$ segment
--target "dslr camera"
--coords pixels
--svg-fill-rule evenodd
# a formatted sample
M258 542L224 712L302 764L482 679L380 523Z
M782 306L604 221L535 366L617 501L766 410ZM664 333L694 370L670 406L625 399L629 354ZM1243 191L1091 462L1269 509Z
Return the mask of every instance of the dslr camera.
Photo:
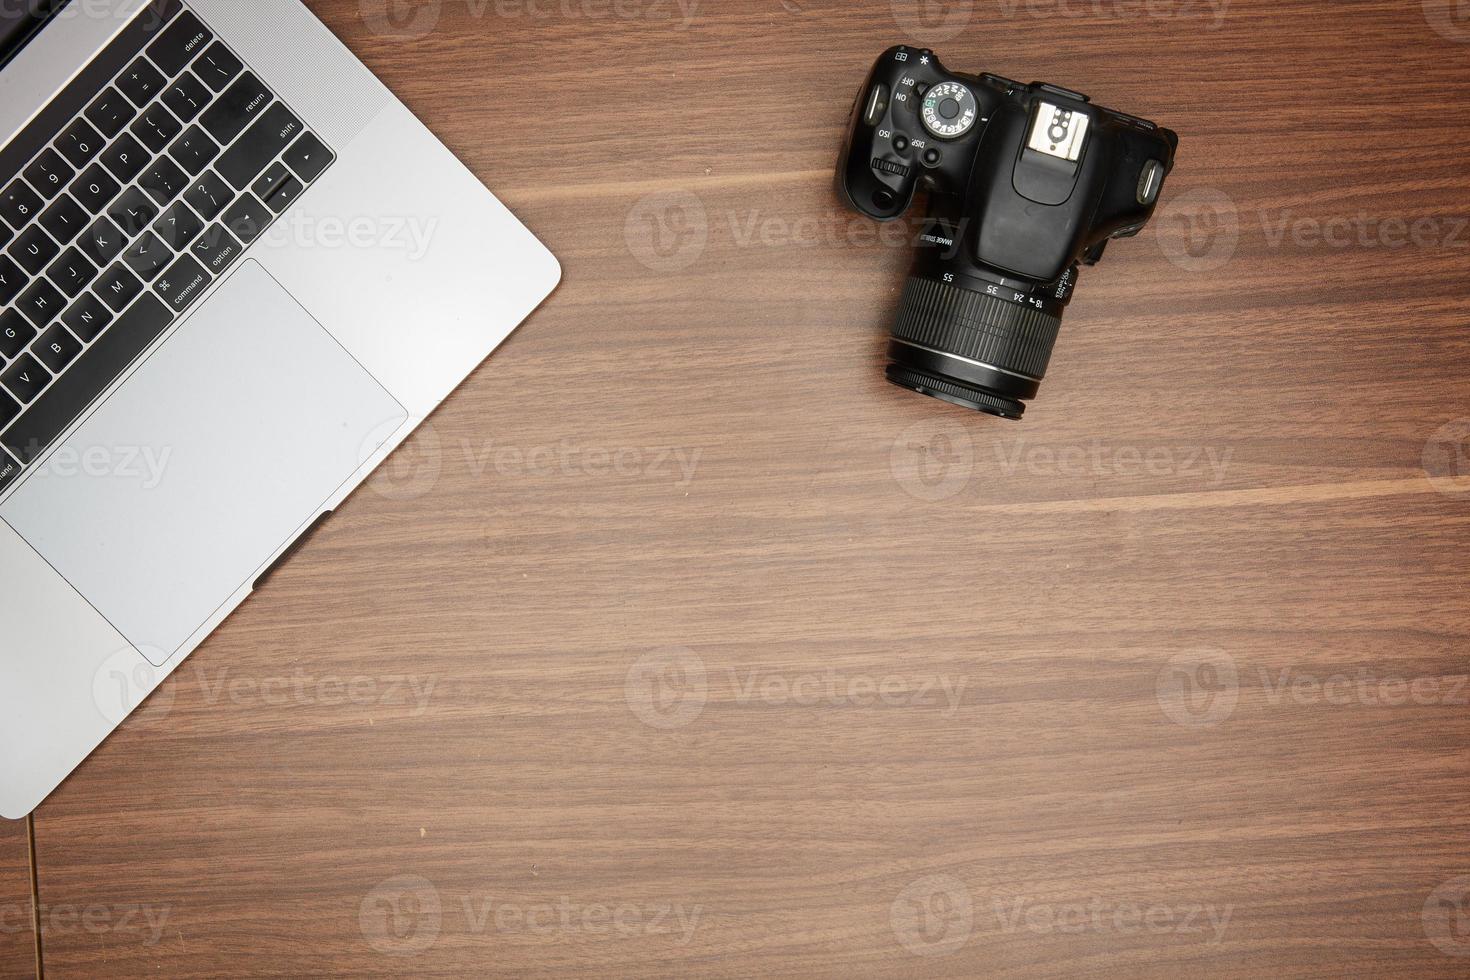
M881 55L857 98L837 174L839 194L850 207L881 222L903 217L921 188L928 192L929 210L916 243L916 261L903 291L889 349L888 379L896 384L964 407L1018 420L1043 379L1081 265L1098 263L1109 240L1137 235L1153 214L1163 182L1173 167L1178 135L1146 120L1092 104L1087 95L1041 82L1025 85L990 73L970 76L949 73L931 51L898 46Z

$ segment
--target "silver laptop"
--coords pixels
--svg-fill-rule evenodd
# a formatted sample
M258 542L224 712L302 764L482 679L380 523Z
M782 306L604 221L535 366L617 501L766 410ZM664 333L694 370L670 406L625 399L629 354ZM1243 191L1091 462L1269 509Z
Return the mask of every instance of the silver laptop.
M553 290L561 274L555 258L296 0L31 0L0 6L0 568L0 814L16 819L30 812L237 606L299 540L355 488Z

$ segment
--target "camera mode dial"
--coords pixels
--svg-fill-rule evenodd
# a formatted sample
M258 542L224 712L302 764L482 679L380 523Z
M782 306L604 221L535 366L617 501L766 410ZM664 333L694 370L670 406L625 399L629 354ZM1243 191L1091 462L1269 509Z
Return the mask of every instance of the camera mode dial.
M921 110L921 118L924 126L933 135L942 139L959 139L972 129L978 116L977 104L974 95L960 82L947 81L937 84L926 91Z

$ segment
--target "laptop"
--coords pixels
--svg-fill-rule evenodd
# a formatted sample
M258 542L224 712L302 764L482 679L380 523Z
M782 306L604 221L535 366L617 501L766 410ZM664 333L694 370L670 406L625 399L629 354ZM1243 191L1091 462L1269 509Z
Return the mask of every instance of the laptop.
M26 816L551 292L561 277L557 260L296 0L27 0L0 6L0 815Z

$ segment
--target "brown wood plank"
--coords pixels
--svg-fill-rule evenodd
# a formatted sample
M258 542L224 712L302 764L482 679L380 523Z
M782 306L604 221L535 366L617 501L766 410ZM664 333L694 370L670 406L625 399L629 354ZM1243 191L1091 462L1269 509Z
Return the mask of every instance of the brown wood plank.
M1470 820L1466 645L1470 495L1425 478L1454 464L1443 426L1470 416L1464 317L1470 47L1434 1L946 4L880 0L704 0L686 26L675 3L432 3L422 38L383 29L374 0L319 0L313 8L562 258L567 280L545 308L242 610L37 815L45 900L108 911L108 928L47 931L47 973L60 976L281 974L683 976L1463 976ZM1181 154L1157 223L1085 274L1043 392L1019 426L976 416L886 386L880 354L909 254L835 203L830 178L848 107L871 60L926 9L931 39L969 6L969 24L934 44L949 66L1064 83L1180 130Z
M0 821L0 977L34 977L36 973L36 956L34 916L31 894L31 875L27 827L24 821Z

